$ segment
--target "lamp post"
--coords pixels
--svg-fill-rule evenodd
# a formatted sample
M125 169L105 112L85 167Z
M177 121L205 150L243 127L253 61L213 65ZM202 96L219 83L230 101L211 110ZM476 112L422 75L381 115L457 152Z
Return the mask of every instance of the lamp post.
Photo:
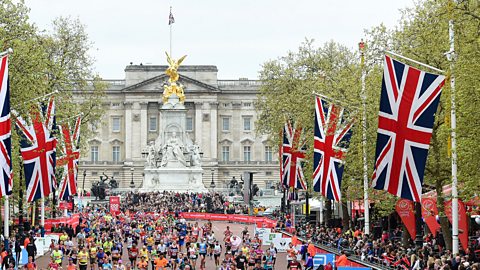
M133 180L134 170L134 169L132 166L130 170L131 172L131 177L130 188L134 189L135 188L135 184Z
M215 172L214 168L211 168L211 176L212 176L211 180L210 187L212 190L213 192L213 190L216 186L214 182L214 170Z
M82 192L82 199L84 195L85 197L86 192L85 194L85 185L86 173L87 175L86 170L84 170L83 173L83 177Z

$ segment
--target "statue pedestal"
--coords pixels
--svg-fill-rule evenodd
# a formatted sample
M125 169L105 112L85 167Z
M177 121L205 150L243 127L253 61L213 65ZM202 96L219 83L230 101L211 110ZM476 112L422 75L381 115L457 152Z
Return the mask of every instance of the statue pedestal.
M206 192L208 191L203 184L202 179L202 175L203 169L199 167L177 167L173 164L171 166L156 168L145 168L144 170L145 176L142 188L141 187L140 192L161 191L196 192Z

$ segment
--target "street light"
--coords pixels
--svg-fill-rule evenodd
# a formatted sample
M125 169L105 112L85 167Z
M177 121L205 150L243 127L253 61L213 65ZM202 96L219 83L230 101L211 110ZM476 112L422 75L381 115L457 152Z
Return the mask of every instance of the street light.
M216 186L214 182L214 170L215 172L214 168L211 168L211 174L212 178L211 179L210 188L214 189Z
M86 171L84 168L83 175L83 179L82 194L83 192L82 197L85 196L85 181L86 175Z
M132 166L130 170L131 172L131 179L130 186L133 190L135 188L135 184L133 180L134 169Z

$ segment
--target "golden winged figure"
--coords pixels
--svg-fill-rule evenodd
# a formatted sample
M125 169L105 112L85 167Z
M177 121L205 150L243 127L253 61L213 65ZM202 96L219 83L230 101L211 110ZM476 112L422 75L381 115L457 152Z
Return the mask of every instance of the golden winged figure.
M164 105L168 100L169 97L174 93L178 96L181 103L183 103L185 99L184 91L182 86L177 84L176 82L177 82L179 78L178 69L180 65L186 57L186 55L177 60L171 58L169 54L166 51L167 61L169 65L169 66L165 72L169 77L169 81L168 79L169 85L164 85L163 100Z

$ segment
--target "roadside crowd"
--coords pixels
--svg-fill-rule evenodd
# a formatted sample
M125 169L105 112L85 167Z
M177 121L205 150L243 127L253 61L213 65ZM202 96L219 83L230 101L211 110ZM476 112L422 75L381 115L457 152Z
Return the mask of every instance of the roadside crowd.
M391 232L383 231L382 236L376 238L371 235L364 235L361 229L357 227L343 231L340 227L329 227L312 224L303 223L299 224L295 227L295 233L298 237L308 239L316 243L333 248L348 255L354 255L361 260L386 266L398 269L406 269L419 270L423 269L434 270L480 270L480 230L475 230L470 238L469 248L465 250L461 249L459 254L453 254L446 248L444 239L440 232L435 236L430 233L423 237L421 245L417 246L415 242L410 240L407 244L402 239L404 231L400 228L396 228ZM285 227L291 222L284 216L279 218L279 225Z

